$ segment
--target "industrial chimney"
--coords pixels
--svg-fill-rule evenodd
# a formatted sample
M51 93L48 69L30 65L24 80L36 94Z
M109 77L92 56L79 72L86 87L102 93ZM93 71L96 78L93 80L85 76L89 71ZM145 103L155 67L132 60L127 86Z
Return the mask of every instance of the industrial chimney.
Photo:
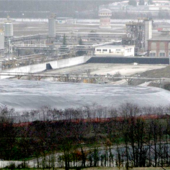
M56 20L55 22L56 17L55 14L54 14L50 15L50 17L48 19L48 37L51 38L55 38L56 34Z

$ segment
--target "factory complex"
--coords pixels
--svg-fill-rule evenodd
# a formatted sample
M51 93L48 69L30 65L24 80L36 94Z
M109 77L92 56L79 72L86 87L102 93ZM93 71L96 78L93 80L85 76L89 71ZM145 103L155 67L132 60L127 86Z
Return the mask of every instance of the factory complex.
M169 45L169 34L170 30L167 28L167 24L163 25L160 21L147 18L141 18L137 20L128 20L123 23L118 20L113 21L111 18L112 16L112 11L108 9L99 9L99 20L76 20L76 19L56 17L56 14L51 14L48 19L47 23L40 20L37 24L28 20L16 21L18 20L8 18L1 21L0 42L0 57L11 60L15 58L22 60L20 56L26 61L20 61L20 63L14 62L16 66L34 64L38 62L44 62L48 60L52 60L68 56L67 57L83 55L88 55L92 57L97 56L108 56L112 57L119 56L131 56L164 57L169 57L170 52ZM30 55L37 55L37 61L34 60ZM14 67L14 65L10 63L3 67ZM46 57L39 57L45 54L49 59L43 59ZM28 55L30 58L29 62L27 61ZM104 50L100 52L100 48Z
M55 72L56 69L61 69L67 67L76 67L76 65L81 65L85 67L92 63L95 68L95 64L122 64L122 67L127 67L131 63L134 67L141 64L149 65L153 64L165 68L170 62L170 25L169 20L165 21L164 22L158 19L154 19L147 17L135 19L126 19L122 20L118 19L113 19L113 5L100 6L97 14L99 19L84 19L69 17L61 17L54 13L49 14L47 19L15 18L11 18L9 17L0 19L0 71L0 78L18 77L19 79L25 76L26 80L30 78L30 74L34 74L41 73L38 79L45 79ZM69 77L70 72L69 71L64 75L59 75L55 79L53 74L51 77L58 81L94 82L100 82L89 73L93 71L92 67L90 72L88 69L83 71L81 76L76 79L76 75ZM120 79L120 67L113 75L117 74ZM105 72L105 75L110 74L110 72ZM47 76L45 72L50 71ZM149 66L145 71L150 70ZM111 82L103 80L102 82ZM76 69L76 74L79 74ZM158 67L154 67L153 70L157 68Z
M0 169L73 169L80 170L85 168L89 170L112 169L126 170L144 168L153 168L160 167L164 169L170 165L170 58L170 0L46 0L0 0L0 112L1 142Z

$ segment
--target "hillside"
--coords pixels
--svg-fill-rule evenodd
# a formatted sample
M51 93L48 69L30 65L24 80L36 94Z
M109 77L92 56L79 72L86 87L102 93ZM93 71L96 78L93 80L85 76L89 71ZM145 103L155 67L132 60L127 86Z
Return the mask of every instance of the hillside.
M50 12L54 12L55 13L59 16L68 17L80 17L82 16L78 13L84 11L88 12L85 15L87 18L89 14L90 15L94 17L95 13L98 14L98 8L100 5L110 3L116 1L114 0L66 0L1 0L0 3L0 17L7 17L5 16L9 15L12 17L27 17L31 18L36 17L47 17ZM97 11L93 13L89 11Z

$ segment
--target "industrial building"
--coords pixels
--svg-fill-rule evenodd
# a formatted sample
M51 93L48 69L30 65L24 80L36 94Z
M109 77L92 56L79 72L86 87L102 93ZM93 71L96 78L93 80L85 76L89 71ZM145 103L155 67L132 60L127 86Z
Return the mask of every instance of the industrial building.
M112 15L112 11L108 9L102 9L99 11L100 23L100 28L111 28L111 19L110 19Z
M163 28L158 28L158 34L150 39L148 41L148 56L153 57L170 57L170 29L165 27Z
M148 41L148 55L151 57L170 57L170 36L167 34L161 34L157 36L156 36L149 40Z
M148 48L148 40L152 38L152 20L146 19L141 19L143 20L138 20L138 22L130 22L126 24L126 36L122 38L124 39L122 41L124 45L135 45L135 52L138 53L143 52L147 52Z
M95 50L95 56L99 57L106 56L114 57L117 56L134 56L134 48L136 47L132 46L128 46L116 45L107 45L109 46L104 46L96 47Z

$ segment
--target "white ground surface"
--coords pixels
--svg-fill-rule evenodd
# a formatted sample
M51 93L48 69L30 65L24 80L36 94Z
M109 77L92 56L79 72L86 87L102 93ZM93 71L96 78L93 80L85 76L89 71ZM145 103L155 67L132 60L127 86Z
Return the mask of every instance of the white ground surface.
M118 107L125 103L131 103L136 104L140 106L166 106L170 105L170 92L159 88L149 87L143 87L139 86L135 87L129 86L120 86L101 84L90 84L68 83L62 83L39 81L15 80L0 80L0 106L6 106L14 108L19 111L23 111L33 109L38 109L44 106L48 106L48 107L61 109L70 108L76 108L95 104L103 106L112 107Z
M124 64L82 64L84 65L73 66L75 67L64 68L64 69L48 71L47 73L67 73L65 74L70 73L86 73L88 69L89 71L90 69L90 74L105 75L110 74L114 74L112 75L119 73L122 75L127 76L129 76L133 74L140 73L150 70L165 68L168 65L142 65Z

